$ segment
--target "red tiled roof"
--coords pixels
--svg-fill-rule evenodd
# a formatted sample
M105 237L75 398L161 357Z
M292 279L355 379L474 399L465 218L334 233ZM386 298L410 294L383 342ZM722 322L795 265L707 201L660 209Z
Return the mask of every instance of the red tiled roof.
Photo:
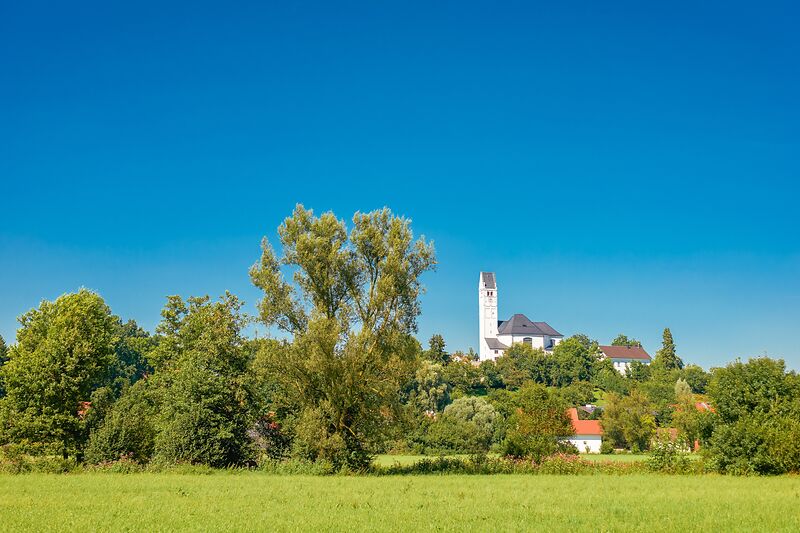
M579 420L576 408L570 408L568 411L575 434L576 435L602 435L603 431L599 421L595 420Z
M709 411L714 412L713 408L709 403L705 402L696 402L695 404L695 408L699 411Z
M642 348L637 346L599 346L599 348L606 357L610 359L634 359L650 361L651 359L650 355Z

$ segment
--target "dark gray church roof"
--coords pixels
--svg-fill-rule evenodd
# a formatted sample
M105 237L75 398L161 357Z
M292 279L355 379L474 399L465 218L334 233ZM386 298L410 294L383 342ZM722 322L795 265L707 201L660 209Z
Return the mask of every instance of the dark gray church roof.
M504 350L508 348L509 347L505 345L495 338L487 338L485 339L489 348L493 350Z
M496 285L495 274L492 272L481 272L481 278L484 288L492 289L496 289Z
M526 334L536 336L552 336L561 337L562 335L545 322L534 322L530 320L523 314L515 314L508 321L498 321L498 335L524 335Z

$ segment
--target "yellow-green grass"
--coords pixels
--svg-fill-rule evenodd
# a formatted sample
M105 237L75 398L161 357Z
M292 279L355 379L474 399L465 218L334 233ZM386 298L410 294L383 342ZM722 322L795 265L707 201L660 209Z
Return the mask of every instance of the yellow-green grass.
M510 531L531 530L556 531L800 531L800 477L761 478L642 475L616 476L529 476L519 475L473 476L441 475L437 476L347 477L277 476L254 472L231 475L86 473L70 475L0 475L0 528L4 531L234 531Z

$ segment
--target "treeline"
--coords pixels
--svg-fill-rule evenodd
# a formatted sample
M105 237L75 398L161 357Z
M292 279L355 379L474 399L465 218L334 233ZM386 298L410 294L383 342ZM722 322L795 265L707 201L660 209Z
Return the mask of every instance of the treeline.
M299 205L278 229L279 250L263 240L261 257L250 271L251 282L263 292L256 318L244 315L240 300L228 293L219 298L169 296L154 334L115 316L99 295L85 289L42 304L20 317L16 343L8 348L0 338L0 456L63 457L80 463L197 464L224 467L296 460L327 465L326 469L366 469L375 453L389 452L499 454L539 462L558 452L575 453L563 440L573 432L565 408L593 403L601 407L588 416L600 419L605 431L605 452L619 447L641 452L666 439L691 450L697 442L718 471L738 473L778 473L800 470L800 450L794 436L800 433L800 382L781 362L762 358L707 371L679 359L669 329L652 365L634 364L623 377L600 355L596 342L581 334L564 340L551 354L516 344L495 362L477 363L474 353L449 353L442 337L436 334L424 349L415 338L422 274L435 268L433 245L413 235L409 222L386 209L354 216L349 226L329 212L318 217ZM254 321L279 334L274 338L247 338L245 328ZM637 344L621 334L615 344Z

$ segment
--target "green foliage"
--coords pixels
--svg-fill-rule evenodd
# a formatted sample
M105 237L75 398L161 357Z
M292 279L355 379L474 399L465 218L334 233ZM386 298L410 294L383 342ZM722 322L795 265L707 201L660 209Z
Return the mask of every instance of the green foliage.
M409 394L408 403L419 413L433 412L440 411L449 402L449 393L450 385L444 380L443 373L443 368L441 364L434 363L428 360L423 360L416 372L413 380L410 386L411 390Z
M562 403L569 406L575 406L591 404L596 401L594 384L586 381L576 381L566 386L553 388L550 393L561 399Z
M674 393L676 398L680 398L683 396L690 396L692 393L691 387L689 385L684 379L679 378L676 382L674 386Z
M157 331L163 336L154 353L157 362L154 381L158 391L160 412L156 423L157 430L154 452L158 460L170 463L183 462L216 466L240 465L252 460L253 452L247 432L254 420L252 395L249 385L247 371L251 355L241 333L246 321L240 310L242 305L235 296L227 293L217 302L211 302L208 297L190 298L185 302L179 297L171 296L162 314L164 318Z
M709 387L709 395L717 413L718 420L709 442L708 452L721 472L744 474L775 474L800 471L800 441L797 437L800 433L800 390L796 374L785 372L785 362L764 357L750 360L746 363L737 361L714 371Z
M623 376L613 367L613 362L609 359L603 359L595 362L593 374L592 383L604 391L610 392L614 392L618 394L627 394L630 389L630 380Z
M330 461L336 468L364 469L368 466L371 454L391 433L403 415L399 391L412 375L420 347L412 337L419 312L420 276L435 265L433 248L422 239L414 240L409 220L394 216L388 209L354 216L351 231L330 212L318 216L298 205L293 214L278 229L283 254L278 256L265 238L262 244L262 258L250 271L252 282L265 293L259 304L260 319L268 327L278 327L291 335L291 342L282 356L269 359L287 408L296 413L294 451L301 459ZM282 266L293 270L293 284L284 280Z
M566 406L561 399L552 396L542 385L527 384L514 396L514 410L509 418L505 440L503 444L503 454L510 457L527 458L531 459L536 463L540 463L543 458L566 448L562 441L572 435L572 426L566 411Z
M444 365L450 361L451 355L446 350L446 345L443 337L439 334L434 334L429 341L429 349L423 352L423 357L434 363Z
M4 339L0 334L0 400L5 396L5 388L3 379L2 368L8 359L8 348Z
M652 367L639 361L632 361L629 365L626 371L626 375L630 380L638 382L645 382L651 378L652 371Z
M120 399L115 403L99 428L92 432L86 451L86 461L91 464L108 463L125 460L146 464L152 457L155 448L156 428L155 424L158 413L158 403L153 388L147 380L142 380L125 390Z
M655 419L652 414L652 405L645 395L635 389L629 396L620 396L610 392L606 398L606 404L601 422L604 432L604 440L607 440L617 447L628 447L635 453L647 449L655 430Z
M614 453L614 445L609 438L604 438L601 443L600 453L606 455Z
M577 338L567 338L553 348L551 374L548 383L554 386L566 386L574 382L587 381L591 378L593 365L597 357Z
M711 411L699 410L695 407L697 402L693 394L684 392L678 395L674 411L672 415L672 426L677 429L680 442L689 449L693 449L695 441L705 445L712 434L715 415Z
M721 420L726 423L735 421L744 416L754 413L770 413L776 401L790 400L796 391L792 380L786 373L783 360L775 360L765 357L750 359L746 364L738 360L722 368L715 369L708 390L709 396Z
M652 447L647 462L648 468L652 471L656 472L676 474L687 473L690 467L690 461L684 449L683 444L677 441L672 441L668 438L664 438L656 441Z
M89 402L95 390L108 384L115 364L116 321L100 296L83 288L79 293L63 295L53 302L42 301L38 309L33 309L19 318L20 328L17 333L17 344L10 350L8 362L0 370L7 394L0 402L0 442L25 443L30 450L63 455L80 455L87 439L86 425L78 411L86 411L81 402Z
M710 374L697 365L689 364L684 367L681 372L681 378L687 382L690 387L692 392L696 394L706 394L708 383L710 379Z
M663 334L662 347L657 352L653 364L655 368L667 371L675 370L679 370L683 368L683 362L680 357L676 354L676 349L671 332L669 328L665 328Z
M641 347L641 342L633 338L629 338L624 334L621 333L612 341L611 346Z
M474 365L470 362L458 359L454 359L442 369L442 379L451 389L450 395L455 398L465 396L483 394L490 385L491 380L487 380L485 372L487 369L491 371L494 367L494 363L492 361L482 363L479 367ZM485 363L491 364L491 367L486 366Z
M655 369L648 380L638 384L637 387L648 399L652 407L657 424L662 427L666 427L670 425L676 399L676 384L678 377L677 371L668 372L660 369Z
M439 419L432 423L428 432L428 446L440 452L459 453L484 453L488 451L492 443L498 441L499 431L502 426L502 418L491 404L484 399L473 397L463 397L455 400L452 404L448 405Z

